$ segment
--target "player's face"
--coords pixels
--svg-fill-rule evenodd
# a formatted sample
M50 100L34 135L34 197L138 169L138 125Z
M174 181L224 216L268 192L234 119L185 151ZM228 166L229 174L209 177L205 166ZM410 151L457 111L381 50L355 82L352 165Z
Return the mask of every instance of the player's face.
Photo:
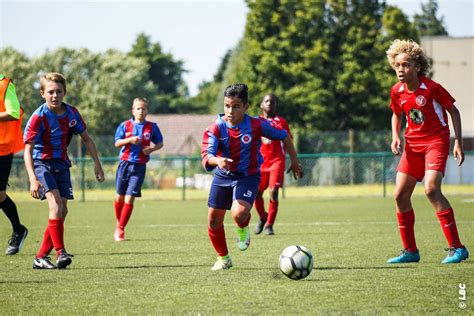
M416 66L415 62L407 53L403 53L396 56L395 59L394 69L396 73L397 77L399 81L404 83L408 83L416 82L418 75L419 70L420 72L420 67Z
M229 123L234 126L239 124L243 121L245 113L248 108L248 104L245 104L241 99L237 97L233 98L229 97L224 97L224 108L225 120Z
M133 103L132 112L133 116L135 120L139 122L143 122L145 119L148 113L148 108L146 103L142 101L136 101Z
M274 97L270 95L266 95L268 96L265 96L261 103L260 107L267 115L274 116L276 113L276 105L277 107L276 101Z
M64 89L63 84L52 81L47 81L45 85L43 90L40 91L41 95L45 100L49 108L54 111L58 111L63 108L62 107L63 97L64 99L65 93Z

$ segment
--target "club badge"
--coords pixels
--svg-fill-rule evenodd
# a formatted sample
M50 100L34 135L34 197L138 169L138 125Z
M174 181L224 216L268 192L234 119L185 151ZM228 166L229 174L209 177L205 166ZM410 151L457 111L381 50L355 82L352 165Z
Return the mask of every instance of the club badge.
M422 105L423 107L426 103L426 98L422 95L418 95L416 98L416 104L421 107Z
M422 124L425 118L424 117L423 113L419 110L415 108L414 108L410 110L408 114L409 118L416 124Z
M250 135L246 134L245 134L241 136L241 140L244 144L248 144L250 143L252 139Z

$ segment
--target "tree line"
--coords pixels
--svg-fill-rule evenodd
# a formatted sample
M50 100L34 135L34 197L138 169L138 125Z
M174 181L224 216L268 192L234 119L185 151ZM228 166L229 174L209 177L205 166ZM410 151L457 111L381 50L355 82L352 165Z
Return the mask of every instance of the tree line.
M437 17L437 2L433 0L421 5L422 13L414 16L413 21L398 8L376 0L245 0L249 8L244 34L240 41L224 55L212 80L200 83L198 95L190 97L183 76L186 71L184 62L165 52L159 42L152 42L147 34L139 33L129 53L111 49L97 54L84 48L79 49L61 48L30 58L12 47L0 48L0 63L3 73L13 78L27 118L42 101L38 91L40 74L53 71L64 73L68 81L67 102L80 107L92 134L109 134L114 132L116 125L130 115L130 105L135 96L144 96L150 100L150 113L216 113L222 111L222 92L225 86L234 82L246 82L251 89L251 113L257 114L259 100L266 92L273 92L281 99L279 111L293 125L303 131L326 130L374 130L387 129L389 113L389 91L396 79L386 60L385 51L394 38L419 40L422 35L447 35L443 20Z

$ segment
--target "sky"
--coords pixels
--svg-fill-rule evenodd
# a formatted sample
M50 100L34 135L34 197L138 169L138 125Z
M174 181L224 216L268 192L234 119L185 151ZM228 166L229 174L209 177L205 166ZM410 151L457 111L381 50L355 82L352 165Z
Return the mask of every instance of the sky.
M77 48L84 47L94 52L102 52L110 48L114 48L124 52L129 51L136 38L137 34L142 32L148 35L153 43L159 42L166 53L171 53L176 60L182 60L187 71L184 77L191 95L198 93L198 85L205 80L211 80L227 50L232 49L243 36L248 8L243 0L140 0L136 1L128 0L77 0L73 1L63 0L0 0L0 47L10 46L32 57L60 47ZM438 16L443 16L448 33L452 36L474 36L474 0L439 0ZM410 17L417 13L421 13L421 4L428 0L388 0L387 2L400 8Z

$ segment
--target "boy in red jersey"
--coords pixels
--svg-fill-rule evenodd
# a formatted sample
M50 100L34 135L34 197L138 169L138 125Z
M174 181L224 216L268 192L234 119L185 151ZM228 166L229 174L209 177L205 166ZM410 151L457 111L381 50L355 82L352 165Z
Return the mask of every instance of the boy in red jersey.
M260 180L260 166L263 160L259 150L262 136L283 141L285 148L289 154L291 162L290 168L295 178L301 178L303 171L298 162L295 149L291 139L286 131L271 126L267 121L248 116L246 112L249 106L248 99L248 87L244 84L234 84L227 87L224 92L224 114L220 114L212 125L207 128L203 135L201 155L203 165L208 171L215 170L213 181L210 189L208 201L208 234L214 248L219 256L211 269L214 271L228 269L233 266L229 255L225 236L224 221L226 210L230 210L234 221L237 226L238 237L237 242L238 248L243 251L247 249L250 243L249 225L250 219L250 211L257 193Z
M163 147L163 137L156 123L146 121L146 117L148 113L148 100L145 98L134 98L132 106L132 118L121 123L116 131L115 138L115 147L121 148L119 165L116 174L116 187L115 210L117 223L114 235L114 240L119 242L124 240L124 230L129 220L133 210L133 204L136 197L141 197L141 187L144 181L146 170L146 164L150 159L149 155L154 151L158 150Z
M259 215L259 220L255 228L255 234L259 234L264 230L267 235L274 235L273 227L278 210L278 200L279 188L283 186L285 167L286 153L282 141L271 140L262 136L262 144L260 151L263 157L264 161L261 167L261 178L255 203L255 208ZM293 139L289 126L285 119L277 114L278 99L275 95L270 93L265 95L261 102L260 107L262 111L260 118L265 119L273 126L279 129L286 130L290 138ZM268 214L265 210L263 194L267 188L270 188L270 196Z
M391 88L391 107L393 114L391 119L392 133L391 150L395 155L399 155L401 142L399 134L403 112L408 122L405 133L405 147L397 169L395 199L399 229L404 248L399 256L389 259L387 263L396 263L419 262L420 256L415 242L414 227L415 217L413 207L411 203L411 196L417 182L424 180L425 193L436 213L449 246L449 253L442 263L458 263L468 258L469 254L467 249L461 242L459 237L452 207L441 191L441 185L444 174L449 151L450 139L447 112L451 115L455 137L453 152L454 158L459 159L458 166L464 162L464 154L462 144L460 113L454 104L455 100L441 85L426 77L429 67L428 59L419 45L413 41L395 40L386 53L390 64L395 71L399 82Z
M70 171L71 163L67 154L67 148L73 135L78 133L95 162L94 174L99 182L104 181L104 174L97 153L96 146L86 130L86 126L78 110L74 107L62 101L66 93L66 80L62 74L56 73L49 73L40 78L40 93L46 102L39 107L31 116L24 131L24 141L25 145L24 160L30 183L30 192L33 198L40 199L47 199L49 207L49 220L40 249L33 262L33 269L65 269L72 261L71 256L66 252L64 244L64 222L68 212L67 201L73 198ZM57 257L56 265L50 261L49 254L54 247Z

